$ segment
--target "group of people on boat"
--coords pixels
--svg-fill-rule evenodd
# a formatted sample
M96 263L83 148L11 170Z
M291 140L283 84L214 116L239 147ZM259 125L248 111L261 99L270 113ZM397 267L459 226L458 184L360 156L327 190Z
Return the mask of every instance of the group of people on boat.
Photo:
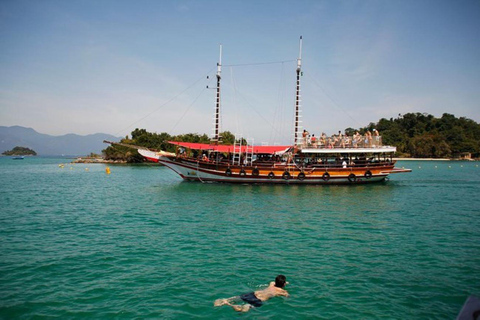
M303 130L301 144L302 148L327 148L331 149L336 148L365 148L378 147L382 146L382 140L377 129L373 129L373 134L368 129L363 136L357 131L351 137L347 133L343 134L341 131L329 137L323 132L318 138L314 134L310 134L307 130Z
M287 152L283 155L269 154L256 154L248 162L244 154L239 154L238 159L234 162L234 153L229 153L225 154L220 152L198 152L194 151L192 158L204 163L229 165L236 162L239 166L253 165L256 166L269 166L273 167L295 163L296 165L304 168L309 167L327 168L352 167L360 167L378 164L391 164L392 158L384 154L375 156L371 154L368 156L364 153L356 155L350 155L338 153L326 155L324 154L315 154L307 155L299 154L295 155L291 152ZM181 157L183 155L176 155Z

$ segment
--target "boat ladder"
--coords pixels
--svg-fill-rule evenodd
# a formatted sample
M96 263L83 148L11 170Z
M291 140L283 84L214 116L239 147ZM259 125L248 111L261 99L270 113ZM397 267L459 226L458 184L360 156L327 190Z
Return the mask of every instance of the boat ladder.
M254 140L252 139L248 139L247 142L245 153L245 161L244 165L250 166L251 165L252 165L253 152L254 148L253 144Z
M241 137L238 141L237 139L237 135L235 135L233 149L232 165L240 165L241 163L241 159L242 143L243 139Z

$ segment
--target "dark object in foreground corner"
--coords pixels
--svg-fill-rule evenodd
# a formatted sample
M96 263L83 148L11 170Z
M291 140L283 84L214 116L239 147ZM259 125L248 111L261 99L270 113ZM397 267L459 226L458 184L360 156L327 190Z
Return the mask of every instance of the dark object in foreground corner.
M457 320L480 320L480 299L475 296L471 295L467 300L463 306L462 309L456 319Z

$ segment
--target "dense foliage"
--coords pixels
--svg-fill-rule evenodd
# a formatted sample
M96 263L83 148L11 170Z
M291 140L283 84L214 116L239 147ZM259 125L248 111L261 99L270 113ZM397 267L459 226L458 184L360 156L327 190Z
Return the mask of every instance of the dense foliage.
M409 113L394 119L380 119L378 123L371 123L367 126L358 130L362 134L369 130L377 129L382 137L384 145L396 146L398 155L408 157L435 158L448 158L457 157L464 153L471 153L473 157L480 158L480 124L464 117L457 118L453 115L445 113L441 118L436 118L432 115L419 113ZM175 152L175 146L168 143L168 141L177 141L203 143L209 143L211 139L205 134L201 135L194 133L172 136L167 133L151 133L137 128L131 134L131 138L121 139L121 143L145 147L156 150ZM103 151L107 160L123 160L129 162L143 162L144 160L135 149L123 146L113 145ZM235 138L233 134L227 131L221 134L223 144L233 144ZM352 136L357 130L352 128L347 128L344 132ZM242 143L246 144L244 138Z
M32 155L34 156L38 154L33 150L25 147L16 146L11 150L6 151L2 153L3 155L10 156L15 156Z
M173 136L164 132L160 133L161 134L148 132L144 129L138 129L138 128L131 132L131 138L127 137L121 140L120 143L144 147L155 150L160 150L172 152L175 152L175 146L167 142L170 141L176 141L200 143L209 143L210 141L209 137L205 134L201 135L195 133L191 133ZM131 163L138 163L144 161L143 157L134 149L125 146L113 145L103 151L106 160L122 160ZM222 133L221 134L221 144L233 144L235 138L233 134L227 131Z
M436 118L432 115L419 113L410 113L401 115L397 118L388 120L383 118L377 123L370 123L370 125L360 130L362 132L376 128L380 133L384 144L396 146L399 155L410 157L447 158L457 157L464 153L471 153L473 157L479 158L480 154L480 125L474 121L464 117L456 118L453 114L444 113L441 118Z

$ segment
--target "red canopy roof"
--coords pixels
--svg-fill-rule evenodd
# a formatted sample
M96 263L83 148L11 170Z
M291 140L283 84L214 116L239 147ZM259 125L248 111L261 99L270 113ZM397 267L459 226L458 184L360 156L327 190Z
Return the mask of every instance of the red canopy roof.
M200 150L204 150L215 151L225 153L233 153L234 149L234 145L217 145L197 143L183 142L169 141L169 143L191 149ZM273 154L277 152L285 151L292 146L253 146L253 153L260 154ZM241 151L242 153L246 152L246 146L241 146ZM238 146L236 150L238 153Z

